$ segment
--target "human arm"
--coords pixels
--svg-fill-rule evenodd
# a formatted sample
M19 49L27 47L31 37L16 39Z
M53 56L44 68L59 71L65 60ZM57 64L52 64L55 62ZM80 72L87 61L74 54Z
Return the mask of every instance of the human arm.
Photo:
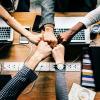
M55 87L56 93L56 99L59 100L68 100L68 95L66 83L65 72L65 67L64 62L65 64L64 59L64 46L61 44L58 45L54 48L52 52L56 65L55 66L56 76L56 80L55 85L56 83Z
M62 69L66 66L63 65L65 64L64 59L65 49L63 45L61 44L57 45L52 51L52 54L56 64L58 68L58 69Z
M27 86L37 78L37 75L34 73L36 72L34 72L28 68L28 67L24 65L22 69L16 74L16 76L11 79L4 87L0 92L0 100L16 100L17 98L20 94L25 88Z
M4 20L5 20L6 23L19 33L23 35L27 38L32 42L37 43L40 41L41 37L41 35L34 35L23 27L20 23L13 18L0 4L0 17Z
M41 5L41 11L42 9L41 15L42 15L40 27L42 27L47 24L54 25L54 0L42 0L40 1ZM52 25L52 27L53 27L53 26Z
M67 41L71 40L72 37L78 32L82 29L86 28L91 25L99 21L100 21L100 5L99 7L90 12L81 20L74 26L67 31L68 32L61 33L60 37L61 41Z
M42 14L41 22L40 27L42 27L42 29L44 32L43 31L44 35L44 41L46 41L50 43L50 44L55 46L57 44L57 40L54 34L54 29L53 31L54 27L54 0L41 0Z
M51 54L51 50L52 50L49 45L45 42L41 41L38 46L36 51L35 52L25 64L21 70L16 74L16 76L11 79L0 92L0 100L16 100L16 99L19 95L24 89L24 88L32 82L37 78L37 76L34 71L36 67L39 62L50 54Z

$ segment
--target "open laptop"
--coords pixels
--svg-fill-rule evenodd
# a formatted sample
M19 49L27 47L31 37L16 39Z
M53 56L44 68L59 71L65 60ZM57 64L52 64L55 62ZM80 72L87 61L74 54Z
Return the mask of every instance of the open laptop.
M54 32L56 36L63 32L67 31L69 29L82 19L84 17L56 17L54 18L55 24L55 30L54 31L56 32ZM76 43L80 44L82 43L83 44L88 44L90 41L90 29L85 29L83 30L82 30L72 38L71 43L75 43L78 44Z
M0 44L5 43L11 43L13 40L13 30L1 17L0 20Z

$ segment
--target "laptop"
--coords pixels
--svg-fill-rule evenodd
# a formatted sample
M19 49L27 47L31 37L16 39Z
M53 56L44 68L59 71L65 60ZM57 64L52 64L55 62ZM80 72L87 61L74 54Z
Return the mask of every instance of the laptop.
M0 44L4 43L2 44L7 43L11 43L13 40L13 30L1 17L0 19Z
M54 32L57 37L60 33L61 33L66 31L72 27L84 17L55 17L54 19L55 23L55 27ZM90 29L88 28L88 29L81 30L81 31L77 33L79 34L77 34L72 38L71 43L75 43L78 44L76 43L80 44L82 43L83 44L89 44L90 42Z

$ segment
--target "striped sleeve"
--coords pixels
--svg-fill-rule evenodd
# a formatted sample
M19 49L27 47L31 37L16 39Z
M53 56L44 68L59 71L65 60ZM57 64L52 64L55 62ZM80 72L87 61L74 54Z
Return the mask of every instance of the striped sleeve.
M0 92L0 100L16 100L17 98L20 94L26 87L27 86L37 78L37 75L34 73L36 72L34 72L30 69L25 66L16 74L16 76L11 79Z

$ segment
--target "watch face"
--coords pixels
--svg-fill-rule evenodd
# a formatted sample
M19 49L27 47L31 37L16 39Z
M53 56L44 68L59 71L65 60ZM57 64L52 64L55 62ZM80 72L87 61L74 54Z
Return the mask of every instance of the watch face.
M58 64L57 67L58 70L63 70L65 67L65 65L63 64Z
M56 67L60 70L63 70L64 66L58 66Z
M96 34L100 33L100 24L95 24L92 28L91 33Z

